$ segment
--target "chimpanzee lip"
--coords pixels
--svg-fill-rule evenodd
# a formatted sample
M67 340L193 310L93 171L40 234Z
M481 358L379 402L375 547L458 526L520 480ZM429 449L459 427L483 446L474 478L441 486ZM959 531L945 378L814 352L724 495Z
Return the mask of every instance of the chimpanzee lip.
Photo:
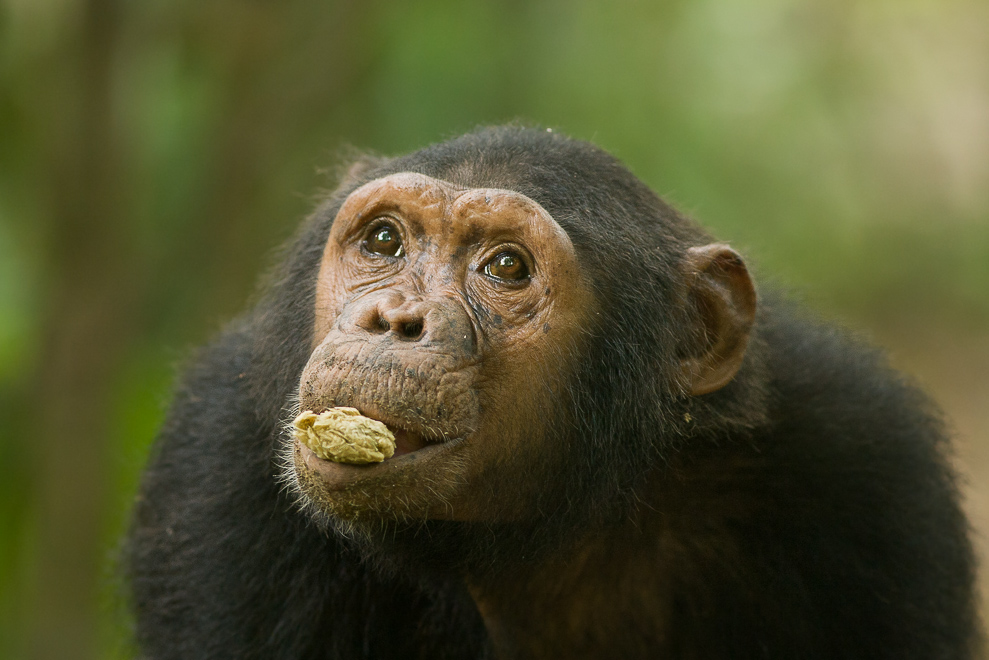
M413 466L417 469L450 452L462 444L463 438L458 438L439 443L427 445L421 449L401 455L397 455L380 463L374 463L362 465L339 463L319 458L306 446L296 439L295 446L298 461L304 469L315 474L328 490L341 490L356 482L369 478L387 478Z
M391 425L385 422L387 428L394 435L396 444L394 456L385 460L394 460L395 458L421 450L430 445L441 443L443 440L428 438L420 433Z

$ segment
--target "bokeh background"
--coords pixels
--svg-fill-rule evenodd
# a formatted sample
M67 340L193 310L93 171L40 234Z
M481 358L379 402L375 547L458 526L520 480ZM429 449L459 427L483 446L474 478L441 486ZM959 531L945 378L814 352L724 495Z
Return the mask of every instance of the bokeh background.
M352 148L390 154L408 151L483 124L522 119L593 141L621 157L647 183L748 255L762 280L784 283L817 312L888 346L893 363L910 373L941 402L957 434L957 460L983 563L989 559L989 4L982 0L699 0L646 1L478 0L275 2L256 0L0 0L0 658L125 658L134 656L113 562L142 466L168 400L175 369L192 346L204 342L249 302L258 272L333 180L332 171Z

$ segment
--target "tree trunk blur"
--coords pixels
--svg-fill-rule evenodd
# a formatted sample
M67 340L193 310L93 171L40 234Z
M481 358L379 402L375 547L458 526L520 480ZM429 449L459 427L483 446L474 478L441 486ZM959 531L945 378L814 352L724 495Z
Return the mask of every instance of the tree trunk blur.
M129 234L119 201L124 187L119 149L114 140L112 92L113 51L118 38L119 10L116 0L86 0L79 6L82 16L76 41L67 44L67 55L58 63L66 69L53 74L56 84L49 98L67 125L50 147L46 176L53 217L49 238L52 279L45 340L33 404L33 437L27 438L36 452L37 546L29 644L29 656L40 659L96 658L98 643L99 578L104 562L100 548L104 514L107 422L113 374L127 344L132 291L135 278Z

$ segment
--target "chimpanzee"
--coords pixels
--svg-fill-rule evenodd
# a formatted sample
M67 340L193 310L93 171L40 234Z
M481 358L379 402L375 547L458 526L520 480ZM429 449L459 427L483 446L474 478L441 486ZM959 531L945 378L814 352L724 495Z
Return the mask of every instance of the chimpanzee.
M742 258L663 202L614 158L589 144L536 128L486 128L400 158L360 158L292 240L255 306L192 360L181 381L141 487L126 555L139 645L147 658L786 658L972 658L981 644L974 602L974 562L941 422L934 406L873 349L804 315L778 296L756 291ZM320 459L286 430L297 412L350 406L387 425L396 437L396 455L378 464L351 465Z

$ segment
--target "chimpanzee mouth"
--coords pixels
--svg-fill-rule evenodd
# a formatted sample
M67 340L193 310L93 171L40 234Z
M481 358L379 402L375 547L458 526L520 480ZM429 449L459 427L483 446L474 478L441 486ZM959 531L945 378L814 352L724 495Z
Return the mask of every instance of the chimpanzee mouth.
M388 429L394 436L396 445L394 454L391 458L385 460L391 460L397 457L418 451L428 446L442 443L444 439L438 438L432 438L419 433L401 428L385 423Z
M402 478L398 475L407 475L409 469L421 470L427 465L439 465L462 449L465 436L438 438L382 420L377 415L364 415L383 422L395 437L395 450L393 455L381 462L364 464L341 463L319 457L307 446L299 440L292 440L290 464L305 483L315 477L326 491L338 491L364 484L378 483L383 479L387 481Z
M453 439L439 435L434 432L428 432L421 428L417 429L415 424L404 421L399 421L391 416L370 408L358 408L361 415L370 419L383 423L395 438L395 450L393 455L384 462L391 461L405 455L412 454L428 447L442 444Z

